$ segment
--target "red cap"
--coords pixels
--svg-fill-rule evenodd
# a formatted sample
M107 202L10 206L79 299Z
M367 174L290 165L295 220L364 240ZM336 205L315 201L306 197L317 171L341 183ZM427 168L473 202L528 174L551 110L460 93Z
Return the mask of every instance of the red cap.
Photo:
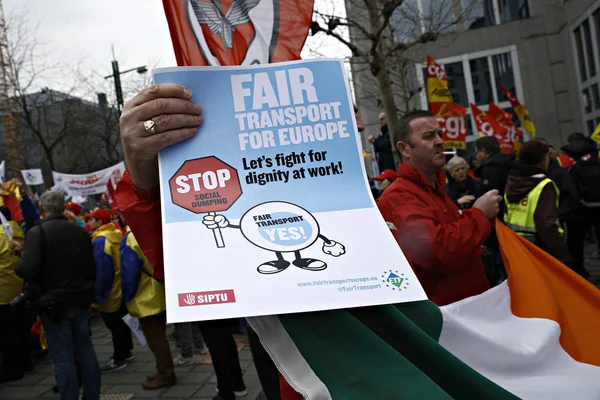
M393 181L397 178L397 174L396 171L390 169L386 169L388 170L384 170L379 176L372 178L375 180L379 181L383 181L384 179L388 179Z
M108 210L104 209L98 209L91 213L84 215L89 218L95 218L99 220L104 224L106 224L110 222L112 218L111 214Z
M71 202L65 204L65 208L70 211L74 213L75 215L79 215L81 211L81 206L75 203Z

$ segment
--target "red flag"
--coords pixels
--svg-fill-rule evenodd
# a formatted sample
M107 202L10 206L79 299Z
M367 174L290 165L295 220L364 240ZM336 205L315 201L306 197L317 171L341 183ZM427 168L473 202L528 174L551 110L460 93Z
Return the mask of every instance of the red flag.
M312 22L313 0L221 0L218 5L210 0L162 0L169 27L178 65L193 65L197 66L218 65L246 65L295 60L300 58L300 53Z
M493 118L504 127L508 130L503 141L500 142L502 153L514 153L520 149L520 142L523 131L512 122L513 115L511 113L507 112L491 101L488 110L488 115Z
M470 105L476 124L478 131L481 136L494 136L499 141L502 149L502 144L507 142L509 138L507 128L501 125L493 118L488 114L484 112L475 105L471 103ZM506 148L504 152L507 152Z
M429 109L435 116L443 131L443 138L446 148L455 148L466 149L466 126L464 116L467 112L465 108L454 102L451 94L448 88L448 79L443 68L431 57L427 55L427 86Z

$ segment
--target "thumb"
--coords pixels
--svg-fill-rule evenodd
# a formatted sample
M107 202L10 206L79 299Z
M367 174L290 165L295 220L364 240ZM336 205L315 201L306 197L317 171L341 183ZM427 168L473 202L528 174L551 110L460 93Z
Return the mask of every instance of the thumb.
M495 196L499 195L499 191L497 189L493 189L489 191L485 194L488 196Z

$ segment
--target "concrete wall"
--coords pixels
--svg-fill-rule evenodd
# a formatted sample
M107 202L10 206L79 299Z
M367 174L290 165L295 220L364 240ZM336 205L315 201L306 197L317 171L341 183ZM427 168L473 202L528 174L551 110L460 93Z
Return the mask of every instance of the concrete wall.
M526 105L535 124L538 136L547 138L552 144L559 145L564 144L569 133L583 130L581 98L578 88L571 29L580 16L592 7L600 4L599 0L530 0L531 18L468 31L457 32L440 38L435 42L413 48L406 57L420 63L424 63L427 55L440 59L508 46L516 46L519 72L523 91L523 101ZM377 115L379 108L372 98L364 95L364 87L376 87L374 79L367 73L354 74L354 67L353 74L356 84L355 91L360 112L370 132L377 128ZM347 12L350 18L360 18L360 10L352 9L351 4L347 4ZM359 38L357 31L350 29L351 39ZM416 68L412 68L414 72L412 79L416 79Z

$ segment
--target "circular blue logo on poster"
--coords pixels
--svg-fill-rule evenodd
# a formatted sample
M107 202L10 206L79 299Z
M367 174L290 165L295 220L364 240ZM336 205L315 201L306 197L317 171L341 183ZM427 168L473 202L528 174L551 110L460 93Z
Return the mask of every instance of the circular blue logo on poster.
M311 224L301 215L288 212L277 212L269 215L269 218L263 221L257 221L259 225L259 232L263 238L269 242L280 246L289 247L295 247L303 244L311 239L313 231Z

